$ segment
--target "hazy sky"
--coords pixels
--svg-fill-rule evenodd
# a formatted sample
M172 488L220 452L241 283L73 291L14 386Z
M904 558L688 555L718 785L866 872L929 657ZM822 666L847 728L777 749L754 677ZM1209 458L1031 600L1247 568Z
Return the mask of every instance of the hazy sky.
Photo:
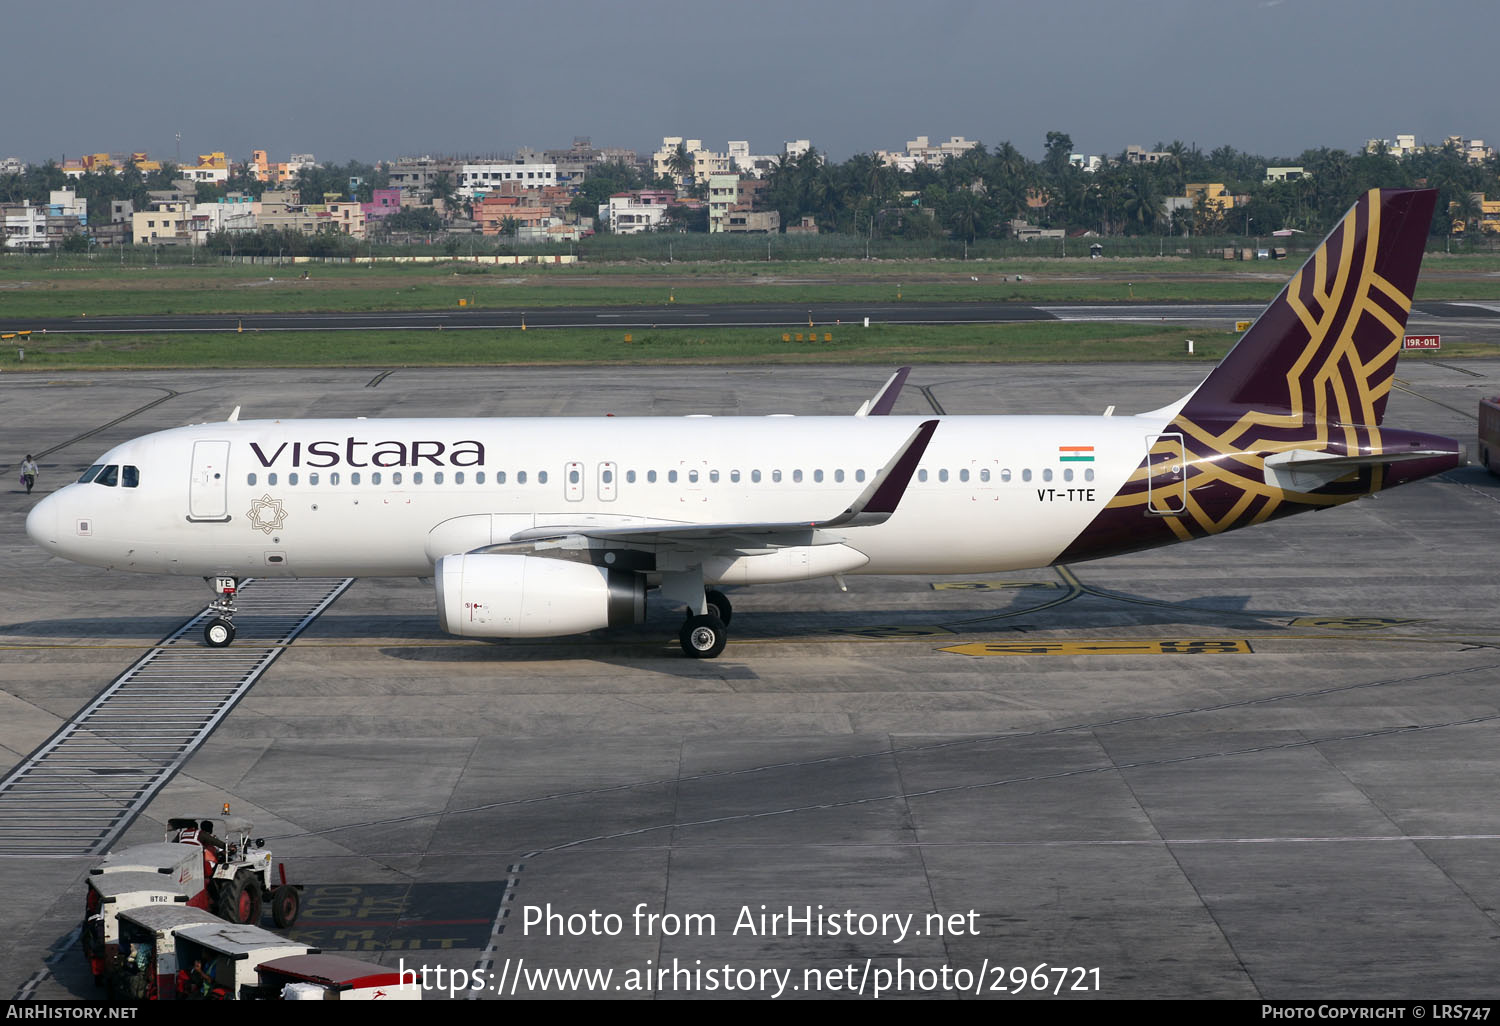
M717 151L730 139L748 139L752 153L779 153L784 141L806 137L836 160L875 149L898 149L917 135L1011 143L1039 159L1048 129L1069 132L1079 152L1116 154L1128 145L1180 139L1206 149L1225 144L1273 158L1321 145L1356 150L1366 139L1412 132L1423 142L1458 133L1500 145L1499 1L1495 0L923 0L529 0L256 0L252 2L138 0L119 7L88 0L0 1L6 46L0 61L0 155L36 162L89 152L145 150L160 158L185 157L218 149L239 160L264 147L275 161L311 151L321 162L565 147L579 134L599 145L653 151L665 134L698 138Z

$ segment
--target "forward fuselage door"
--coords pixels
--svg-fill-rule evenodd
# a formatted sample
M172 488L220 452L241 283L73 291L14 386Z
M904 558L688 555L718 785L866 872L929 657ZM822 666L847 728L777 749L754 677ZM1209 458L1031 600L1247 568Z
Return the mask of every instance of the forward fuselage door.
M227 497L228 483L227 466L230 442L201 440L194 442L189 494L189 520L219 522L228 520Z
M1186 489L1186 473L1182 435L1178 433L1145 436L1148 446L1148 515L1179 515L1185 511Z
M617 490L617 465L613 462L601 462L598 466L598 479L596 495L600 501L612 501L616 498Z
M584 496L584 463L576 461L568 461L564 467L565 498L571 502L577 502L582 500Z

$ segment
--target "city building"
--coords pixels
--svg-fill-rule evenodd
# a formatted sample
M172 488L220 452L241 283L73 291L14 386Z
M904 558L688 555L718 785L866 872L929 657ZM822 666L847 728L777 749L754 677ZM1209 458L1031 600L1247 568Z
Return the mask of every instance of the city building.
M607 204L600 207L600 217L616 234L634 234L656 230L666 216L668 207L677 201L675 189L654 189L619 193L611 195Z
M517 182L527 189L539 189L557 185L557 164L528 164L511 162L507 163L466 163L461 166L458 182L458 193L470 199L493 192L498 192L502 183Z

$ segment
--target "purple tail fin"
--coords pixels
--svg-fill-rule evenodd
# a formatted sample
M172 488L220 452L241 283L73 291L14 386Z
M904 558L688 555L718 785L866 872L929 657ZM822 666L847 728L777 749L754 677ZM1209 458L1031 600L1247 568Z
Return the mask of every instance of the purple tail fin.
M1302 268L1180 410L1191 421L1232 419L1249 410L1321 423L1376 426L1382 419L1436 201L1434 190L1376 190L1361 197Z

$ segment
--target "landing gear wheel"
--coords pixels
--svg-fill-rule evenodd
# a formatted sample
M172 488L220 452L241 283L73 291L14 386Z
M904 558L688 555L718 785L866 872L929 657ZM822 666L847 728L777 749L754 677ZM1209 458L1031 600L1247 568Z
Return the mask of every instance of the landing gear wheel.
M217 903L217 914L228 922L254 925L260 922L263 907L261 889L255 877L247 872L243 871L224 884Z
M713 658L722 653L727 643L727 632L723 623L717 617L711 614L688 616L680 632L680 640L683 651L689 656L702 659Z
M294 925L300 912L300 892L293 885L283 884L273 889L271 897L271 907L273 922L279 928L286 929Z
M231 621L223 617L216 617L208 622L204 629L203 635L205 642L209 647L222 648L231 644L235 637L235 628Z
M706 605L709 607L708 611L710 615L716 615L722 624L727 626L731 623L732 615L732 606L728 598L721 591L711 589L705 592Z

